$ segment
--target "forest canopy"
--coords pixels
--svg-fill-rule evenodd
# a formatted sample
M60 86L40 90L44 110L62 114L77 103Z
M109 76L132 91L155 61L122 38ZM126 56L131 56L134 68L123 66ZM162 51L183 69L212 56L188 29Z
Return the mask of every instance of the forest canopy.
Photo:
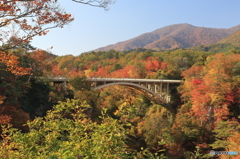
M62 155L74 158L81 157L86 158L90 156L97 159L100 155L104 158L143 158L147 157L158 158L210 158L210 150L221 151L239 151L239 135L240 73L240 52L236 50L220 53L207 52L196 50L186 50L180 49L169 51L134 50L129 52L120 52L116 51L83 53L78 56L69 55L63 56L56 56L46 51L34 49L28 42L28 46L24 45L12 51L18 66L18 75L5 63L1 63L1 94L1 114L0 119L2 126L2 147L0 154L6 158L13 157L17 155L24 157L50 156L58 158ZM135 78L162 79L183 79L184 83L171 89L171 103L168 107L154 103L143 95L130 88L121 86L108 87L100 91L94 91L86 80L88 77ZM51 85L48 80L36 80L36 77L52 77L50 76L71 77L66 89L62 84ZM13 127L5 126L9 124ZM24 48L33 48L27 50Z
M83 53L77 56L69 55L57 56L46 50L37 49L31 45L32 37L40 35L46 35L49 30L58 27L63 27L73 21L72 15L66 12L58 5L57 0L2 0L0 4L0 40L1 44L0 51L0 158L7 158L105 158L159 158L163 159L208 158L230 158L235 159L239 158L240 140L240 52L238 47L230 44L219 44L186 49L177 49L165 51L156 51L139 48L122 52L113 50ZM169 103L155 103L142 92L131 87L115 85L95 91L91 82L86 79L90 77L106 78L175 79L184 82L169 88ZM106 9L114 0L71 0L74 2L99 7ZM211 156L210 150L219 151L231 151L235 154L231 156ZM52 82L50 77L66 77L70 80L66 82Z

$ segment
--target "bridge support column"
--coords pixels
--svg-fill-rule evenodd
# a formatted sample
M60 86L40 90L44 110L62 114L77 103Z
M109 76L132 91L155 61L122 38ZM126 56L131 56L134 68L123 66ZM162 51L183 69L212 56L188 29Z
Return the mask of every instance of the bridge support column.
M64 85L63 88L64 86L64 91L68 90L67 89L67 83L68 82L64 81Z
M154 82L152 85L152 91L156 93L157 93L156 90L156 84Z
M169 96L169 83L167 83L167 96Z
M158 89L157 84L154 85L155 91L157 93L158 93Z
M160 89L159 93L162 94L163 89L161 88L163 88L163 84L161 82L160 85Z
M169 83L167 83L167 91L166 98L166 102L169 103L170 101L169 88Z
M151 84L147 83L147 88L151 90Z

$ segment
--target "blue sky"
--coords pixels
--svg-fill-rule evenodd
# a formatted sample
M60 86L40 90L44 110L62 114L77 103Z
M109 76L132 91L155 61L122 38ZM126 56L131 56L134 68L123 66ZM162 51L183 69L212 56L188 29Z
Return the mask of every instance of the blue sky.
M110 6L110 10L106 11L104 9L81 4L73 2L70 0L59 0L60 5L69 13L73 15L75 19L70 25L60 28L52 29L46 36L36 37L32 40L32 45L41 49L47 50L48 48L53 47L50 51L54 54L59 55L64 55L71 54L76 56L84 52L86 52L105 46L130 39L147 32L150 32L169 25L183 23L188 23L195 26L218 28L229 28L240 24L240 1L238 0L168 0L117 0L116 3Z

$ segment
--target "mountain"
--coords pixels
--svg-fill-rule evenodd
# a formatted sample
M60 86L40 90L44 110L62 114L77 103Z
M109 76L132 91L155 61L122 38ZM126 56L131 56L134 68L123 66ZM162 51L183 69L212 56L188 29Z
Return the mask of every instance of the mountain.
M230 28L226 29L212 28L199 27L193 26L189 24L175 24L158 29L152 32L146 33L134 38L108 46L99 48L93 51L107 51L113 49L117 51L124 51L138 48L142 48L156 50L165 50L179 48L184 48L196 46L201 45L207 45L216 43L222 39L230 35L239 30L240 30L240 25Z
M210 52L218 53L223 52L227 52L231 50L240 50L240 30L238 30L238 31L225 38L224 38L216 43L215 44L207 45L202 45L188 48L186 49L195 50L200 50Z
M233 46L240 47L240 30L238 30L238 31L231 35L223 39L218 42L220 44L225 44L229 43L233 45Z

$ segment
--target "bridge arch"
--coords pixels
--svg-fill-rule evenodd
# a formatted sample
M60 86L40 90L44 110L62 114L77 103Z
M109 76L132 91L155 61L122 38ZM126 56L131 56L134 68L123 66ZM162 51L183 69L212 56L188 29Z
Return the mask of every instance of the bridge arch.
M122 78L106 78L90 77L85 80L89 81L94 90L98 90L105 87L116 85L121 85L129 87L134 90L139 92L147 97L152 101L158 104L169 106L170 102L170 97L169 92L170 92L172 88L176 86L176 84L180 84L184 81L180 80L159 79L142 79ZM65 77L52 77L48 78L54 83L64 83L66 88L66 82L67 84L69 78ZM170 86L171 83L171 88Z
M141 85L133 83L127 82L112 82L114 83L109 83L100 85L95 87L94 90L99 90L106 87L110 86L119 85L130 87L131 89L135 89L141 92L142 93L152 101L153 101L158 104L167 104L166 100L158 94L147 88Z

